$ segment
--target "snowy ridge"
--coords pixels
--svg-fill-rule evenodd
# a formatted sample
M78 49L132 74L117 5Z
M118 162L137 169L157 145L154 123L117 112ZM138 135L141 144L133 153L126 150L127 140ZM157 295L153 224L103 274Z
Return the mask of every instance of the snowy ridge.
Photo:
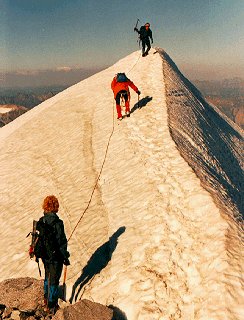
M48 194L55 194L60 202L59 216L64 220L67 236L71 233L88 202L103 161L105 151L113 126L114 102L110 84L115 73L124 71L143 93L139 109L136 94L131 92L131 117L118 123L115 119L114 129L103 170L90 206L69 242L71 265L68 270L68 295L74 303L80 296L105 304L111 304L125 312L128 320L205 319L241 319L243 315L241 304L243 300L242 283L243 248L239 234L239 224L228 217L229 210L238 209L235 201L227 200L222 208L216 204L212 195L204 189L196 175L180 154L171 135L174 129L182 132L182 126L175 121L168 123L169 106L167 92L167 77L174 71L172 66L165 66L164 58L154 50L146 57L141 59L139 51L132 53L109 68L73 86L12 122L0 131L1 143L0 164L2 169L0 175L1 206L0 235L0 251L1 279L20 276L39 276L36 264L29 260L27 253L29 240L24 238L31 228L32 220L40 217L43 198ZM185 117L185 125L189 130L182 136L196 146L200 145L195 134L189 135L191 119ZM232 155L239 161L238 145ZM195 116L199 121L202 116L200 111ZM215 163L211 168L219 174ZM196 121L195 130L201 128ZM234 148L231 141L228 146Z
M169 118L169 124L173 138L176 143L178 148L183 156L195 171L209 191L213 190L220 205L225 206L230 215L243 218L244 198L244 177L243 173L244 165L243 148L244 150L243 130L225 116L214 106L210 106L203 98L201 94L180 72L174 63L164 51L159 49L159 51L163 59L165 79L166 79L167 99Z

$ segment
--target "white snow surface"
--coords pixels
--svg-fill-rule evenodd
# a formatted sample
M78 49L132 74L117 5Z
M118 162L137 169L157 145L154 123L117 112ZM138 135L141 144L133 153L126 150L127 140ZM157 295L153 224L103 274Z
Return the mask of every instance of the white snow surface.
M66 233L68 238L87 205L103 162L108 140L109 144L104 166L90 205L77 227L69 242L70 260L67 276L67 298L73 297L73 302L81 297L119 308L129 320L147 320L194 319L208 320L243 319L243 244L240 237L241 227L214 199L180 153L170 134L165 91L165 80L162 57L153 48L147 57L142 58L138 50L107 69L69 88L18 118L0 130L0 190L1 194L0 211L0 279L29 276L39 278L37 264L28 258L28 248L30 241L26 236L32 227L32 220L42 217L42 201L48 195L53 194L58 197L60 204L59 216L64 221ZM143 101L141 109L136 108L137 96L131 89L131 116L117 123L113 95L109 85L116 72L125 72L142 92L141 98L150 97ZM82 288L81 281L86 272L90 277ZM194 136L190 142L194 146ZM114 131L109 141L114 124Z

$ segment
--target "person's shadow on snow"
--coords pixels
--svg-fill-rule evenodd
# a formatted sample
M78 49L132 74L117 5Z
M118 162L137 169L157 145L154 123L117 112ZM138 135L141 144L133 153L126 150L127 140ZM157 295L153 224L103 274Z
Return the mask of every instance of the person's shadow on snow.
M136 111L138 109L140 109L146 106L148 102L149 102L154 98L147 96L141 99L135 104L131 110L130 114L131 113L132 113Z
M125 313L117 307L112 305L110 305L107 307L113 310L113 315L112 320L128 320L128 319Z
M71 304L73 300L77 301L80 292L85 285L97 274L101 272L101 270L105 268L111 259L112 255L115 250L118 243L118 239L121 234L124 233L126 228L122 226L109 238L110 239L101 246L94 252L84 268L83 268L81 276L76 280L73 286L72 291L71 297L69 300ZM76 292L77 287L78 291Z

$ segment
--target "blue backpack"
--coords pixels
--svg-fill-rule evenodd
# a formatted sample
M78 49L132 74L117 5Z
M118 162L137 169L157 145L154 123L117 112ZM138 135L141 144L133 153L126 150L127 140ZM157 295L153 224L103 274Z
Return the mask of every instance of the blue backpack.
M118 73L116 77L116 81L119 82L126 82L130 80L126 77L125 73Z

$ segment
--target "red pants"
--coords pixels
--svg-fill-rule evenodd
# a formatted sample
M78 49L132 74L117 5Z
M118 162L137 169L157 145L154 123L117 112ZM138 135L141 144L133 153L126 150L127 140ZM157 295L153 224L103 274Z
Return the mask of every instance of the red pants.
M122 117L121 108L121 106L117 104L116 103L117 115L118 113L118 118ZM125 110L126 112L130 112L130 108L129 101L126 101L125 104Z
M126 90L122 90L118 92L115 99L116 101L116 106L118 117L118 118L122 118L120 102L121 101L121 97L123 96L125 103L126 112L130 112L129 99L129 94Z

